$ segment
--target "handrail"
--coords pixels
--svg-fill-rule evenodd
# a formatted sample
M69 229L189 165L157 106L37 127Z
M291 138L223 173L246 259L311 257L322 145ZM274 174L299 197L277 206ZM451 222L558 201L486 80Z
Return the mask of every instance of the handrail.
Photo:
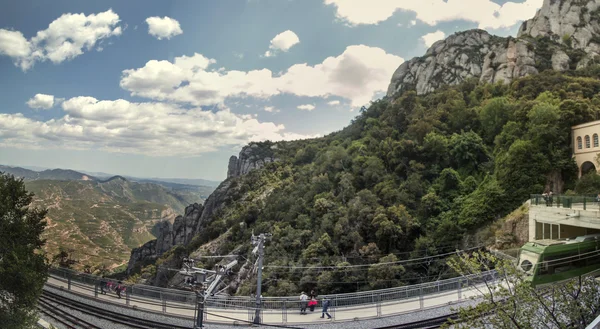
M386 301L399 300L459 289L469 284L476 283L480 280L494 278L496 271L492 270L480 274L441 280L413 285L382 289L359 292L338 294L321 294L330 298L335 306L371 304L377 301ZM144 297L176 302L191 303L195 300L195 293L178 289L164 288L135 284L127 287L132 294ZM98 284L102 278L93 275L62 268L53 268L49 271L57 276L94 285ZM230 306L255 305L255 299L245 296L217 296L208 297L207 303L219 303L236 304ZM273 305L277 309L281 303L292 302L299 302L299 296L271 297L267 296L262 299L265 306Z
M575 195L553 194L552 195L546 194L530 194L530 206L542 206L572 209L595 210L600 210L600 200L597 195Z

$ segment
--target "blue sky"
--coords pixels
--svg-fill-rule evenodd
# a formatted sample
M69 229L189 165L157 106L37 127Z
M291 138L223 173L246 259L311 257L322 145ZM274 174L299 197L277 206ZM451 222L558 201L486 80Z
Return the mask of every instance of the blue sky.
M228 158L251 140L289 140L319 136L338 130L349 124L360 106L383 95L393 72L404 60L423 54L431 43L455 32L473 28L482 28L499 35L515 35L521 20L531 18L543 0L509 1L472 0L256 0L188 1L24 1L4 5L0 15L0 164L66 168L137 176L224 179Z

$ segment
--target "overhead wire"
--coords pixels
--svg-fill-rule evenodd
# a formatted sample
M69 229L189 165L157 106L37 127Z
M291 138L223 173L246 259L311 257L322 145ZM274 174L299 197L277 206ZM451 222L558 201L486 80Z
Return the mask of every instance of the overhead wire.
M430 259L438 258L446 256L455 255L457 251L452 252L444 253L432 256L410 259L396 261L390 262L386 262L363 264L347 265L315 266L294 266L272 265L266 265L262 267L267 268L280 268L303 269L331 269L354 268L358 268L369 267L375 265L383 266L384 265L392 265L403 264ZM484 246L477 246L479 247L468 248L470 249L458 250L461 251L468 251L482 248Z

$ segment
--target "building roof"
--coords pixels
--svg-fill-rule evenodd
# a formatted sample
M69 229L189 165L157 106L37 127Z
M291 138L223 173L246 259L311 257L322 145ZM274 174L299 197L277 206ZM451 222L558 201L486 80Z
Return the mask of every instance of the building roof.
M600 125L600 120L595 120L597 121L593 121L577 125L571 127L572 130L588 127L596 125Z

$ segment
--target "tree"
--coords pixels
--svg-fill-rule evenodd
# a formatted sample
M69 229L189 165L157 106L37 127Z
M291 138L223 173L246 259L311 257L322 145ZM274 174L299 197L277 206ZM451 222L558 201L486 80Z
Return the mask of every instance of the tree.
M40 237L46 225L44 220L47 210L29 207L33 198L33 194L26 191L25 186L22 179L16 179L11 175L0 173L0 328L25 328L32 327L37 320L35 308L43 286L47 278L48 265L45 256L40 250L45 242Z
M482 297L475 306L462 307L458 312L459 316L457 320L450 320L454 328L525 328L529 329L544 328L564 328L583 329L595 318L600 315L600 288L594 281L593 277L580 277L569 281L563 284L553 284L546 288L536 289L527 281L524 273L520 271L509 261L498 259L490 254L476 252L470 255L464 253L449 261L448 265L454 270L463 276L480 274L493 268L497 271L495 282L492 278L484 279L482 284L474 286Z

